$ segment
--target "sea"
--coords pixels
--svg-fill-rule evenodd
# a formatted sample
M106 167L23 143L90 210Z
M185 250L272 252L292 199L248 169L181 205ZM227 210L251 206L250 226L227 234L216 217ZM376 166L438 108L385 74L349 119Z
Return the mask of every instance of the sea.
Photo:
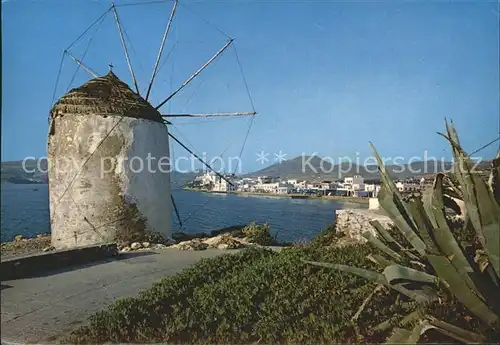
M271 232L281 241L300 242L311 240L315 235L334 221L335 210L345 208L366 208L366 206L352 203L331 200L311 199L294 199L285 197L206 193L180 190L172 191L183 225L181 227L173 211L173 232L180 231L187 233L208 232L230 226L245 224L255 221L259 223L269 223ZM1 242L9 241L19 234L28 237L50 232L48 193L48 185L38 184L23 185L19 184L2 184L1 189Z

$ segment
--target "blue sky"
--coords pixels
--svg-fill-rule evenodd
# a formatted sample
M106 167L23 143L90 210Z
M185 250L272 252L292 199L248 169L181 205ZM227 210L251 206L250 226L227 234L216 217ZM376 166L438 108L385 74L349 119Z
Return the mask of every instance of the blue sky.
M197 1L181 0L165 50L164 58L171 51L155 82L151 99L155 106L221 47L227 39L216 27L235 39L235 46L258 114L255 120L242 157L244 171L251 171L263 167L256 160L256 152L268 152L272 164L273 154L282 150L289 159L305 152L334 158L347 156L364 158L370 154L368 141L372 141L383 156L423 157L425 150L429 156L450 157L447 143L435 133L443 130L445 116L455 121L465 149L471 151L499 136L499 17L497 4L493 2L403 2ZM2 160L17 160L29 156L46 156L47 119L62 52L100 15L110 6L110 1L35 1L11 0L2 2ZM231 46L221 57L171 102L161 109L165 112L252 111L238 66L235 51ZM172 3L118 7L119 14L132 44L131 57L141 90L147 85ZM247 117L219 120L188 119L175 121L172 132L198 152L213 158L225 151L224 157L238 156L249 122ZM100 25L97 34L92 30L69 50L80 59L92 37L84 62L101 74L105 74L111 62L116 74L130 84L130 79L113 17L110 13ZM62 96L70 84L76 65L66 57L55 98ZM71 86L76 87L90 78L80 69ZM497 143L480 153L488 158L494 156L498 148ZM180 146L174 146L174 156L184 154ZM132 1L117 1L118 6Z

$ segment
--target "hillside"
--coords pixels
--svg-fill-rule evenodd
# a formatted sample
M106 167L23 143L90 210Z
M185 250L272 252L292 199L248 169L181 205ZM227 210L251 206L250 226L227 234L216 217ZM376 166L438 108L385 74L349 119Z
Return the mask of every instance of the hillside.
M376 165L363 166L352 163L345 163L334 165L329 161L318 156L301 156L279 163L274 164L260 170L245 175L246 177L269 176L278 176L284 178L293 178L315 180L334 180L357 174L362 176L366 179L377 179L379 176ZM409 165L387 165L386 167L392 176L399 179L429 174L433 174L439 172L449 170L452 164L451 162L418 161L414 162ZM479 165L482 169L488 167L490 161L484 161ZM310 162L304 165L303 162Z
M1 183L24 184L43 184L48 182L46 173L45 172L47 169L47 160L40 160L39 164L33 160L28 160L25 165L25 169L23 168L22 161L11 161L1 162Z
M363 166L354 164L344 163L337 165L333 165L332 163L317 156L311 156L303 158L300 156L293 159L287 160L281 163L276 163L257 171L244 175L244 177L271 176L278 176L284 178L292 178L314 180L334 180L357 174L361 175L366 179L378 179L379 176L376 165ZM47 169L47 164L46 160L42 160L38 169L34 161L29 161L26 165L26 171L22 168L22 161L1 162L1 183L26 184L47 183L47 177L45 172ZM406 165L387 165L386 167L392 176L399 179L436 173L445 170L449 170L451 166L452 162L445 162L437 164L431 160L426 162L413 162L410 166ZM175 171L171 173L172 188L177 189L182 188L186 182L191 181L202 172L194 172L182 173ZM483 161L479 166L481 170L489 167L490 161ZM310 163L305 165L302 170L303 160ZM27 171L35 171L31 173Z
M250 177L263 176L276 176L292 178L313 179L311 180L324 179L337 179L339 175L351 175L357 171L365 177L372 178L377 176L376 167L373 167L373 172L367 171L365 167L354 164L350 167L346 162L340 165L334 165L330 162L318 156L300 156L295 158L271 165L265 168L246 175ZM303 165L303 161L309 163Z

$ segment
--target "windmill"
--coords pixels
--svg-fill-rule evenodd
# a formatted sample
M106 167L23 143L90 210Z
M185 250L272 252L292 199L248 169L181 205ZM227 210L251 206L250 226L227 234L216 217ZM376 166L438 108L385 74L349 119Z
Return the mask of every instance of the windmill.
M70 90L55 103L50 112L48 142L50 216L51 220L52 244L55 248L68 248L115 241L134 241L143 239L148 232L161 233L166 239L172 236L172 208L181 222L170 188L170 170L153 172L145 169L134 170L130 163L147 159L151 157L170 159L169 143L170 139L190 153L206 167L228 183L232 184L226 177L216 171L196 153L170 132L168 128L176 118L193 118L251 116L249 130L256 112L252 105L252 111L223 113L161 113L161 108L176 96L233 44L234 40L230 37L224 45L179 86L156 105L150 104L150 97L158 74L160 63L178 5L178 0L174 0L147 87L141 94L126 42L126 34L118 10L119 5L112 4L77 40L112 13L116 24L132 84L127 86L112 70L114 66L110 64L108 73L102 76L84 62L85 53L82 58L77 58L70 50L76 40L63 52L53 97L54 101L63 62L67 56L92 78L81 86ZM242 149L248 135L248 130ZM248 88L244 79L247 93Z

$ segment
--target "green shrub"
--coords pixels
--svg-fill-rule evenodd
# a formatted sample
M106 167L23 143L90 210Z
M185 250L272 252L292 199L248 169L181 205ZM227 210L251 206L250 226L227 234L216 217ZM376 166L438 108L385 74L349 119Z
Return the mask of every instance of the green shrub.
M354 335L346 333L345 326L374 285L361 278L345 273L304 264L302 260L306 258L342 263L346 262L368 268L375 268L364 257L373 250L367 245L358 245L348 248L285 248L281 252L259 249L248 249L236 254L230 254L203 261L173 277L165 278L137 297L120 300L107 309L93 315L88 325L75 330L65 341L72 343L140 342L197 343L251 343L259 341L263 343L322 343L343 342Z
M248 225L242 229L243 235L247 238L249 242L261 245L266 246L273 244L273 238L270 232L269 225L266 223L262 225L255 223L257 222L253 222Z
M319 247L330 246L336 242L340 236L336 231L336 226L335 222L328 226L320 232L312 239L311 244L314 247Z

